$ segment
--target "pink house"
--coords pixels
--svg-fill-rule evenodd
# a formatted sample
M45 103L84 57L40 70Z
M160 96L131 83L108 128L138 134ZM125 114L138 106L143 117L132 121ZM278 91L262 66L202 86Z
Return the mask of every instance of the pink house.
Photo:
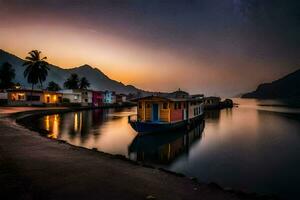
M92 106L95 107L99 107L103 105L104 93L101 91L92 91Z

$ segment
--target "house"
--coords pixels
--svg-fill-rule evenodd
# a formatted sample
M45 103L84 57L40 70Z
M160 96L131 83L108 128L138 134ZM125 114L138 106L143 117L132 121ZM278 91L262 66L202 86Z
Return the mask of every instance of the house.
M205 97L204 100L204 105L205 109L218 109L220 106L221 99L220 97L216 97L213 96L209 97Z
M104 103L107 104L112 104L116 103L116 95L114 91L105 91L104 94Z
M92 106L92 99L93 97L92 90L82 89L68 89L66 90L60 90L60 91L63 95L63 100L64 102L68 101L70 103L80 104L83 106Z
M43 91L43 97L42 101L46 104L53 104L62 103L62 100L63 94L58 92L52 91Z
M57 92L47 91L38 90L22 89L9 89L11 90L7 90L7 94L8 104L11 105L35 105L54 104L61 103L62 101L62 94Z
M11 90L7 90L8 100L8 104L11 105L42 105L43 103L43 91L41 90L20 89L19 89L9 89Z
M8 93L5 91L0 91L0 105L6 105L8 101Z
M103 105L104 97L104 93L101 91L92 91L92 106L94 107L98 107Z
M84 106L92 106L93 100L92 102L93 96L92 90L83 89L79 89L77 90L73 90L76 92L81 92L82 100L81 105Z
M72 103L81 104L82 102L82 95L81 91L77 91L70 89L66 89L68 90L61 90L58 92L62 93L63 101L64 102Z
M124 94L117 94L116 97L116 103L121 104L125 102L126 102L127 98L128 97Z

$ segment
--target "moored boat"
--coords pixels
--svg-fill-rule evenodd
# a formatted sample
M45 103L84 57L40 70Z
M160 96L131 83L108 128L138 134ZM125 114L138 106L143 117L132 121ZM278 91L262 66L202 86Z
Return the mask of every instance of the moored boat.
M179 90L175 92L168 95L156 95L148 96L140 98L133 100L137 102L137 115L133 116L129 116L128 120L133 129L142 134L147 133L159 132L163 132L171 130L184 128L188 128L191 124L203 119L204 110L203 101L203 96L191 96L187 93Z

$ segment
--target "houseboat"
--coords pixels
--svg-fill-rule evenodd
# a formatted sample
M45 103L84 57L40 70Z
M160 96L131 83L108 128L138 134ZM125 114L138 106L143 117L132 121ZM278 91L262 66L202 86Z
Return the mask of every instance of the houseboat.
M212 97L205 97L204 100L204 108L207 109L219 109L220 107L221 99L220 97L216 97L210 96Z
M189 124L194 123L199 120L203 119L204 110L203 99L202 97L199 98L190 96L179 91L179 92L164 96L160 95L156 96L149 96L136 99L133 101L137 102L137 115L133 116L129 116L128 120L133 129L142 134L147 133L158 132L162 132L182 128L186 128Z

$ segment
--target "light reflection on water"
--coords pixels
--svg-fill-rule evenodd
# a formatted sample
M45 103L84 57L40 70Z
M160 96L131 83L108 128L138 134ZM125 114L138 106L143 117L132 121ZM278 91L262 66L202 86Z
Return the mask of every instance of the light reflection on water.
M48 137L56 139L64 140L74 145L81 146L88 148L96 148L101 151L108 152L114 154L128 155L128 146L137 134L137 133L128 126L127 121L127 116L135 112L135 108L129 109L124 109L119 110L109 109L101 109L90 111L81 111L63 114L61 115L52 115L46 116L39 120L39 126L49 132Z
M136 108L94 110L46 116L39 120L38 126L49 131L48 137L65 140L72 144L89 148L95 148L108 153L124 155L132 159L164 167L174 171L183 173L189 176L197 177L201 181L210 182L214 181L225 187L229 187L262 193L274 193L287 198L299 197L298 188L300 184L300 159L299 155L300 149L300 124L299 109L294 109L283 107L258 106L258 104L269 104L274 105L279 102L269 101L245 100L235 99L241 105L237 108L206 112L205 121L189 132L176 132L159 135L151 135L139 136L130 126L127 121L127 116L136 112Z

